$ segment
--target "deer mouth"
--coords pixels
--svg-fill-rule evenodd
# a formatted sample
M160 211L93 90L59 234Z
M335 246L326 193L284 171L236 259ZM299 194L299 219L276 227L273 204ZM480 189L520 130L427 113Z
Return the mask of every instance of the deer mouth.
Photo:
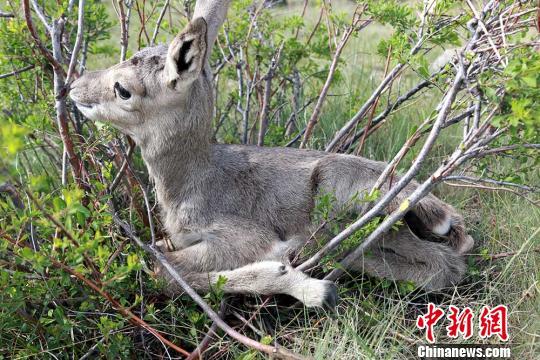
M93 119L95 115L96 109L96 104L80 102L76 100L72 98L72 99L74 103L77 108L82 114L88 118Z
M77 102L79 101L75 101L76 106L81 109L82 108L86 109L90 109L94 106L92 104Z
M80 110L87 109L87 110L91 109L94 105L95 104L83 102L78 99L75 95L74 92L71 92L69 96L74 103Z

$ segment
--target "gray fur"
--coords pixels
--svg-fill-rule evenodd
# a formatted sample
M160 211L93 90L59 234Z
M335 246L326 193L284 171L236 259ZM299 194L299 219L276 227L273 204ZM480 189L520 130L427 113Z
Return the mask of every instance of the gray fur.
M384 168L383 163L353 156L305 150L212 144L210 139L213 103L211 74L206 56L225 16L228 1L207 1L197 3L195 14L204 18L195 19L174 39L169 47L161 46L141 50L130 59L107 70L87 73L72 84L71 97L84 115L95 120L105 120L135 139L154 182L162 219L170 239L159 244L167 257L196 289L205 292L220 274L228 278L226 292L266 294L286 293L297 298L309 306L321 306L335 298L335 286L330 282L311 278L287 265L287 256L303 245L311 231L311 214L317 194L333 192L342 206L358 191L368 191ZM371 250L374 256L362 259L354 269L397 280L411 280L431 290L457 283L463 274L464 264L461 255L472 247L472 240L465 232L462 218L452 207L430 194L415 209L411 224L424 239L417 238L407 227L389 234ZM131 93L131 98L122 100L114 90L116 81ZM395 207L415 188L413 183L389 206L389 210ZM436 234L439 229L449 229L448 233ZM171 292L178 291L171 282Z

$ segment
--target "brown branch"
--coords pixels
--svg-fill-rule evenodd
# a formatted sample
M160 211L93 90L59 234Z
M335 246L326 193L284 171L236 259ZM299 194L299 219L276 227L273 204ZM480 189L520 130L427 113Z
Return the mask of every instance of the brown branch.
M34 41L40 51L47 59L53 67L54 71L61 71L64 76L65 74L61 64L56 60L48 49L44 46L39 37L33 23L30 9L29 0L23 0L22 2L23 10L27 26Z
M72 269L66 265L51 259L54 266L62 269L74 276L89 287L91 288L103 297L108 300L115 309L123 315L126 316L131 323L140 327L146 330L156 337L160 341L184 356L188 356L189 352L171 342L155 329L143 320L124 307L107 292L101 288L95 283L81 274Z
M362 106L354 116L338 131L334 137L326 147L325 151L336 151L344 137L348 134L365 115L382 92L386 90L389 85L393 82L405 67L405 63L398 63L392 70L383 80L373 92L370 97Z
M370 112L369 118L357 149L355 154L360 155L362 151L364 145L368 134L371 128L375 111L378 105L380 99L380 95L379 95L373 105ZM387 57L385 64L384 73L384 78L387 75L392 53L392 46L389 46Z
M129 160L130 160L133 154L135 149L135 145L129 137L128 138L129 146L128 151L117 174L113 180L113 181L109 187L108 192L113 193L116 188L122 179L128 167Z
M425 88L432 86L434 84L429 80L424 80L416 85L415 87L411 88L408 92L397 98L395 102L387 106L385 110L383 111L372 120L371 125L371 130L368 131L368 136L371 135L372 130L381 125L385 121L388 116L396 110L404 103L412 99L412 97ZM345 149L349 149L364 133L367 127L363 127L357 131L353 138L342 147Z
M129 37L128 19L126 15L123 3L123 0L116 0L116 4L118 5L121 35L120 46L121 44L121 51L120 60L121 62L126 60L128 43Z
M157 21L155 27L150 43L150 46L154 46L156 38L157 38L161 25L162 21L167 10L169 8L170 0L167 0L163 6L163 7L160 13Z
M328 144L324 150L328 152L340 150L340 146L344 140L358 123L363 119L374 103L384 91L386 91L398 76L408 65L406 62L400 62L392 69L388 75L384 78L376 89L372 93L368 99L360 108L354 116L337 132L332 140ZM422 48L422 46L426 39L424 35L420 36L415 44L409 52L409 56L412 56L418 53Z

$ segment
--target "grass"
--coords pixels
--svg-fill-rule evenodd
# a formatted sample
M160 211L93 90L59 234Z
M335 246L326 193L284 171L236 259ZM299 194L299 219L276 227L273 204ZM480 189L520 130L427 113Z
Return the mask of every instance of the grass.
M416 343L423 343L423 333L416 328L415 321L430 300L444 306L452 304L462 308L469 305L478 316L483 305L508 305L511 343L514 358L535 359L540 352L540 260L538 251L540 247L540 211L528 202L509 193L497 191L490 192L441 186L436 191L437 195L460 210L476 243L469 261L469 270L463 285L445 292L427 295L417 291L405 293L392 284L362 277L341 282L341 299L336 314L316 313L285 308L274 299L253 318L254 333L268 334L293 350L306 354L313 354L318 359L406 359L416 356ZM359 37L352 40L344 54L343 82L332 89L328 99L314 136L313 147L321 147L338 128L351 117L383 76L384 59L375 54L376 42L390 31L385 27L373 25L364 30ZM432 91L426 96L422 96L396 114L389 117L387 124L368 139L362 155L379 160L389 160L401 146L413 126L430 114L437 101L437 91ZM212 345L213 358L260 357L223 337ZM459 141L459 129L445 134L435 148L423 174ZM475 334L470 341L448 339L444 337L444 328L440 326L435 330L439 342L475 343L484 342ZM301 11L300 2L289 1L288 7L275 9L276 15ZM233 310L250 317L242 298L233 303ZM398 81L398 87L406 89L413 84L413 77L407 74ZM91 59L90 67L104 66L115 59ZM333 5L346 11L351 9L351 3L341 1ZM316 14L311 8L306 17L314 21ZM507 254L492 260L486 259L495 254ZM306 122L311 112L308 108L303 118ZM404 161L404 168L413 155ZM164 34L162 41L171 35ZM113 39L119 38L114 32Z

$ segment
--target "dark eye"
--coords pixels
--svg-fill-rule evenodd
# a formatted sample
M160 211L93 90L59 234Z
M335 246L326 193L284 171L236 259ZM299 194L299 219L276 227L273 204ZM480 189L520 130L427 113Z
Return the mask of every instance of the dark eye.
M131 97L131 93L126 89L121 86L118 82L115 82L114 86L115 94L119 94L118 95L121 99L126 100L130 98Z

